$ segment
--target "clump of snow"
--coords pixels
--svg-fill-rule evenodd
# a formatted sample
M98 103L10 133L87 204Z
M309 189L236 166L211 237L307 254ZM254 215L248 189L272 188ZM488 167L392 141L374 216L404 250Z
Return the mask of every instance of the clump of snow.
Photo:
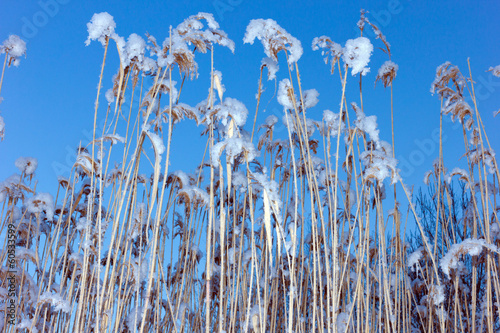
M54 293L49 291L45 291L40 297L38 303L49 303L54 307L54 311L58 311L60 310L66 313L70 313L72 308L70 302L66 300L63 299L60 294Z
M430 299L435 306L439 306L444 300L445 296L444 292L445 290L443 285L432 285L429 291L429 294L428 299Z
M399 69L398 65L393 62L389 60L388 60L379 68L378 73L376 78L376 82L380 79L383 83L385 88L386 87L392 84L393 79L396 77L398 69Z
M35 320L31 320L27 318L23 318L15 327L15 330L22 330L27 329L29 332L34 333L38 333L39 331L36 327L33 322ZM4 330L4 326L3 317L0 321L0 329Z
M9 66L12 64L17 67L19 65L21 56L26 55L26 42L22 40L19 36L15 35L10 35L7 40L4 41L0 47L0 54L7 53L8 55L8 60Z
M267 128L271 128L270 129L278 122L278 118L274 115L271 115L266 118L264 123ZM263 126L265 126L264 125L260 125Z
M216 118L220 120L223 125L227 125L230 119L234 120L235 125L240 127L244 125L246 121L248 115L248 111L243 103L233 98L227 97L219 110L216 115Z
M275 60L269 57L266 57L262 59L262 67L267 67L268 71L268 80L271 80L276 79L276 74L279 69L278 62Z
M335 113L329 110L324 110L323 115L323 121L325 125L325 129L327 129L329 133L332 137L335 137L341 133L345 130L345 125L343 121L341 121L339 113Z
M251 178L256 181L255 188L258 191L266 191L270 201L274 203L278 207L277 216L278 222L281 221L281 216L280 212L282 207L282 202L280 196L279 190L279 186L277 182L268 178L267 174L255 173L251 173Z
M492 71L492 74L497 77L500 77L500 65L498 65L494 67L490 67L488 71Z
M109 105L114 102L114 98L115 98L114 92L112 88L111 88L107 90L105 94L105 97L108 103L108 105Z
M211 165L218 169L219 165L219 158L225 148L226 156L231 164L235 164L234 163L235 158L241 154L246 153L246 157L248 162L250 162L260 154L255 148L252 142L243 138L235 137L227 138L223 141L219 142L212 147L210 153L211 161Z
M0 116L0 139L3 140L5 135L5 123L3 117Z
M369 67L366 67L370 61L370 57L373 51L373 46L367 37L360 37L355 39L351 39L347 41L345 46L343 49L343 55L342 57L344 61L352 70L352 75L354 76L359 73L364 76L370 71Z
M48 220L52 220L54 213L54 207L53 198L51 194L45 193L39 193L28 199L26 203L27 208L28 212L36 214L45 211Z
M326 52L322 49L322 55L325 56L324 61L328 64L328 53L332 58L332 64L339 60L343 53L343 49L341 45L332 41L329 37L325 36L320 37L315 37L312 42L312 47L313 51L319 50L320 48L328 50Z
M162 155L166 148L161 137L157 134L149 131L149 125L145 126L143 126L143 130L150 139L152 143L153 147L155 151L158 155Z
M470 159L473 164L478 164L482 160L485 165L488 166L488 171L490 174L494 174L496 169L495 164L495 156L496 154L494 150L490 148L486 148L483 150L479 149L481 148L475 148L477 149L472 149L468 152Z
M358 107L356 103L352 102L354 103L351 104L356 113L357 118L354 123L357 129L369 135L370 139L374 142L378 148L380 143L379 135L379 131L377 128L377 117L373 115L367 117L362 110Z
M290 96L293 92L290 81L287 79L283 79L279 84L278 92L277 97L278 102L286 109L292 109L294 108L294 104L290 97ZM294 96L294 99L297 100L297 96Z
M319 102L318 98L319 94L317 90L315 89L310 89L303 92L303 99L304 107L307 109L314 107Z
M453 176L458 175L460 176L460 180L466 182L470 181L469 180L469 176L468 172L463 169L456 167L452 170L452 171L444 176L444 180L449 184L450 184Z
M113 18L110 14L106 12L97 13L92 16L91 21L87 23L87 27L89 35L85 43L88 46L92 40L98 40L104 47L106 43L106 37L111 37L114 33L114 29L116 28L116 24Z
M347 333L348 331L349 318L349 314L345 313L346 312L341 312L337 317L337 323L336 321L337 331L340 333Z
M362 161L365 168L364 174L367 179L374 178L378 180L380 186L384 179L390 177L391 179L391 185L395 184L397 181L402 180L398 174L398 169L396 168L398 161L392 157L392 147L387 142L380 140L377 149L368 150L361 153L360 158Z
M177 181L179 185L179 188L182 188L190 185L190 182L189 177L186 173L181 170L178 170L174 172L173 175Z
M409 255L407 261L407 266L411 268L412 267L418 264L418 263L423 257L423 253L424 249L425 248L421 247Z
M393 62L389 60L385 62L384 62L382 66L379 68L377 78L381 78L394 72L395 73L397 73L399 66Z
M180 190L178 194L179 198L181 198L181 204L184 200L185 202L184 196L185 196L190 199L189 200L189 204L191 204L195 205L195 207L199 205L208 206L210 198L207 192L204 190L196 186L194 186L188 185L190 186L185 186Z
M32 176L35 171L37 167L38 163L37 159L32 157L19 157L15 162L15 166L19 169L22 174L23 172L25 176Z
M459 260L459 256L467 254L473 256L477 256L481 254L484 247L492 251L499 252L498 248L494 245L486 243L485 239L473 239L467 238L463 242L456 244L452 245L448 252L440 261L440 266L444 273L450 278L450 269L458 269Z
M218 29L219 25L214 19L212 14L206 13L199 13L196 15L192 15L172 30L172 35L164 40L162 48L157 47L153 50L158 56L158 66L162 67L166 67L176 63L182 72L188 74L193 78L197 73L197 64L194 60L194 51L190 50L189 46L194 44L199 52L205 53L216 43L222 46L228 47L234 53L234 42L228 38L225 32ZM203 19L208 23L208 29L202 30L205 26L199 21Z
M423 180L424 184L428 186L430 182L430 177L433 173L432 170L427 171L424 175L424 176Z
M292 36L280 26L273 19L255 19L250 21L243 39L244 43L248 43L252 44L256 38L260 40L264 47L265 54L270 58L277 62L277 55L279 51L284 50L289 51L288 62L289 64L293 64L299 60L303 53L303 49L299 40Z
M125 47L126 55L128 62L130 62L134 60L137 60L140 64L144 59L145 50L146 46L146 43L143 38L138 35L134 33L130 35L128 39ZM129 64L124 64L127 65Z
M239 189L240 193L245 193L247 190L248 185L248 181L246 175L240 171L236 171L238 172L233 173L231 183L233 188L238 189Z

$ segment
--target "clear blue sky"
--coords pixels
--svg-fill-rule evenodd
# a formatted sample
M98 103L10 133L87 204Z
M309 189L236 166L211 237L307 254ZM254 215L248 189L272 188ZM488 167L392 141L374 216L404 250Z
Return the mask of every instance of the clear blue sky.
M392 46L393 59L400 67L394 86L396 152L406 183L420 185L425 171L429 169L438 152L430 142L433 131L439 127L439 99L429 91L438 65L448 60L467 73L467 58L470 57L482 116L494 147L500 150L500 116L493 119L492 112L500 108L500 80L485 72L489 67L500 65L500 21L498 17L500 6L499 1L442 1L438 2L400 0L378 1L319 1L307 4L303 2L247 0L129 1L97 1L57 0L26 1L6 0L0 2L0 43L13 33L27 41L27 58L21 60L20 66L6 69L0 110L6 124L6 138L0 145L0 181L17 171L13 162L20 156L37 157L39 164L37 174L39 191L54 192L59 171L67 176L74 159L73 152L81 140L85 145L92 130L93 109L103 52L101 45L95 41L87 48L84 43L87 37L86 25L94 13L106 11L113 16L117 25L116 32L125 37L134 32L142 36L147 32L162 42L168 35L169 25L176 26L189 16L198 12L210 12L236 44L235 54L222 47L215 48L215 67L222 72L227 95L245 103L253 120L260 62L264 54L260 43L249 45L242 42L246 26L252 18L271 18L302 42L304 53L299 63L304 89L318 89L320 103L308 112L309 117L320 120L324 109L338 110L340 99L340 85L337 71L332 77L319 52L311 50L312 38L324 35L343 45L347 39L358 37L360 32L356 27L361 7L368 10L370 20L379 26ZM377 49L370 62L371 72L363 80L365 113L377 116L382 139L390 142L390 93L381 84L373 86L377 70L387 58ZM199 163L200 153L190 147L197 146L202 153L204 140L198 140L200 130L190 121L180 126L182 135L174 143L172 170L183 169L190 171ZM198 81L188 82L180 100L193 106L206 97L210 56L197 54L197 61L201 67ZM446 123L445 161L450 169L459 164L458 160L464 151L461 129L454 129L451 123ZM268 110L260 115L260 121L271 114L281 115L281 108L275 99L268 103L274 93L274 82L266 82L262 106ZM110 60L106 68L103 89L107 90L111 84L111 77L117 70L117 54L110 51ZM355 79L350 77L352 91L348 91L348 101L358 101ZM288 77L282 58L278 80ZM371 40L375 47L381 46L380 40ZM250 120L245 128L251 130Z

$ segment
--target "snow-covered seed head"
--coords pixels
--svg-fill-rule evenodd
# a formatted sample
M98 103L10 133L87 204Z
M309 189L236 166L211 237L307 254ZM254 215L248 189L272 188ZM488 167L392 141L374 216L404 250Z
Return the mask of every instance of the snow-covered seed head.
M116 23L115 23L113 18L110 14L106 12L97 13L92 16L91 21L87 23L87 27L89 35L85 43L88 46L92 40L98 40L104 47L106 44L106 38L112 36L116 27Z
M244 43L248 43L252 44L256 38L262 42L264 49L266 55L275 61L278 61L277 55L279 51L289 51L288 62L289 64L293 64L299 60L303 53L303 49L299 40L292 36L280 26L273 19L255 19L250 21L249 25L247 27L244 39L243 38Z
M381 80L385 88L386 87L391 86L393 81L397 74L398 69L398 65L391 61L386 61L381 67L378 72L375 83Z
M13 65L17 67L19 65L21 56L26 56L26 42L22 40L19 36L15 35L10 35L7 40L4 41L0 46L0 54L7 53L8 57L8 66Z
M367 66L370 60L370 57L373 51L373 46L368 38L360 37L355 39L351 39L347 41L345 46L343 49L343 60L348 67L352 69L352 75L354 76L359 73L364 76L371 70Z

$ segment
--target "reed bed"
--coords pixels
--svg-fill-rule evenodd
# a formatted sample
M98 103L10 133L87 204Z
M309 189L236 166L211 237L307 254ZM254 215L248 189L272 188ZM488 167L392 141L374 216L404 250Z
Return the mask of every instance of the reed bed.
M436 111L462 124L467 169L455 168L450 171L444 166L442 139L438 158L424 179L433 192L430 199L413 200L413 193L399 176L394 151L394 120L391 144L380 139L372 106L363 104L363 77L376 42L388 57L375 79L392 91L398 67L391 59L391 50L386 38L362 10L358 25L361 37L338 44L326 35L313 39L312 50L321 50L335 80L340 80L339 105L323 112L322 120L308 118L308 110L317 104L317 91L303 89L298 64L303 51L301 43L272 20L251 20L244 41L252 44L257 38L265 49L256 94L255 115L250 118L246 105L226 95L221 72L214 69L214 50L222 46L234 52L234 43L208 13L191 16L171 31L162 45L149 34L146 41L134 33L126 40L115 32L116 24L108 13L95 14L88 25L89 43L96 40L103 45L104 54L95 106L93 141L80 148L69 178L60 177L56 194L42 193L34 184L35 158L19 158L15 164L21 171L0 183L1 235L5 235L0 268L0 326L6 332L422 332L500 332L500 237L498 195L498 166L476 103L472 73L448 63L438 67L432 89L436 96ZM177 124L189 120L200 126L205 149L193 173L171 170L172 151ZM211 57L211 78L208 93L196 107L182 102L182 87L197 77L198 67L195 56ZM277 100L283 108L283 119L271 115L261 124L257 124L261 96L267 78L277 83ZM104 68L109 57L119 57L120 65L110 90L102 92ZM6 54L3 72L22 55L4 42L2 50ZM359 86L359 100L347 101L346 86ZM407 243L410 223L416 225L418 242ZM11 326L8 307L10 298L15 300L15 320ZM281 121L287 128L284 136L275 134L275 125ZM362 37L365 28L374 30L377 41ZM9 296L9 277L15 276L15 297ZM462 201L452 186L462 184ZM286 59L285 69L278 70L278 59ZM15 249L15 258L10 261L9 250ZM401 201L410 202L404 210ZM104 127L96 126L104 118Z

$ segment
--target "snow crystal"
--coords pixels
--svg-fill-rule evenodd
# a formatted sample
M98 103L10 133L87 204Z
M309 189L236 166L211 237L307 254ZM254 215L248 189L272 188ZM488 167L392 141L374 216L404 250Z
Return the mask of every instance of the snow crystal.
M29 176L33 175L37 167L38 163L37 159L32 157L19 157L15 162L15 166L19 169L21 173L24 173L24 175Z
M101 12L103 13L94 14L89 23L87 23L87 27L89 35L85 43L88 46L92 40L98 40L104 47L106 43L106 38L114 34L114 29L116 28L116 24L114 21L112 16L106 12Z
M369 67L365 67L369 64L371 54L373 50L373 46L369 40L365 37L360 37L355 39L351 39L347 41L345 46L343 49L343 59L346 64L352 69L352 75L354 76L359 73L364 76L370 71Z
M11 63L16 67L19 65L21 56L26 55L26 42L22 40L19 36L15 35L10 35L7 40L4 41L2 45L0 45L0 54L8 53L8 57L9 67Z
M444 273L450 278L450 269L457 269L459 262L459 256L463 254L468 254L472 256L477 256L481 254L483 247L485 247L493 251L499 252L496 246L489 244L483 239L473 239L467 238L463 242L456 244L452 245L448 252L440 261L440 266Z
M266 57L262 59L262 67L267 67L268 71L268 80L272 80L276 79L276 74L279 69L278 62L275 60L269 57Z
M255 19L250 21L243 39L244 43L248 43L252 44L256 38L262 42L264 49L266 55L276 61L277 61L277 53L281 50L285 49L289 52L288 61L289 64L293 64L299 60L303 53L303 49L299 40L292 36L287 32L272 19Z

